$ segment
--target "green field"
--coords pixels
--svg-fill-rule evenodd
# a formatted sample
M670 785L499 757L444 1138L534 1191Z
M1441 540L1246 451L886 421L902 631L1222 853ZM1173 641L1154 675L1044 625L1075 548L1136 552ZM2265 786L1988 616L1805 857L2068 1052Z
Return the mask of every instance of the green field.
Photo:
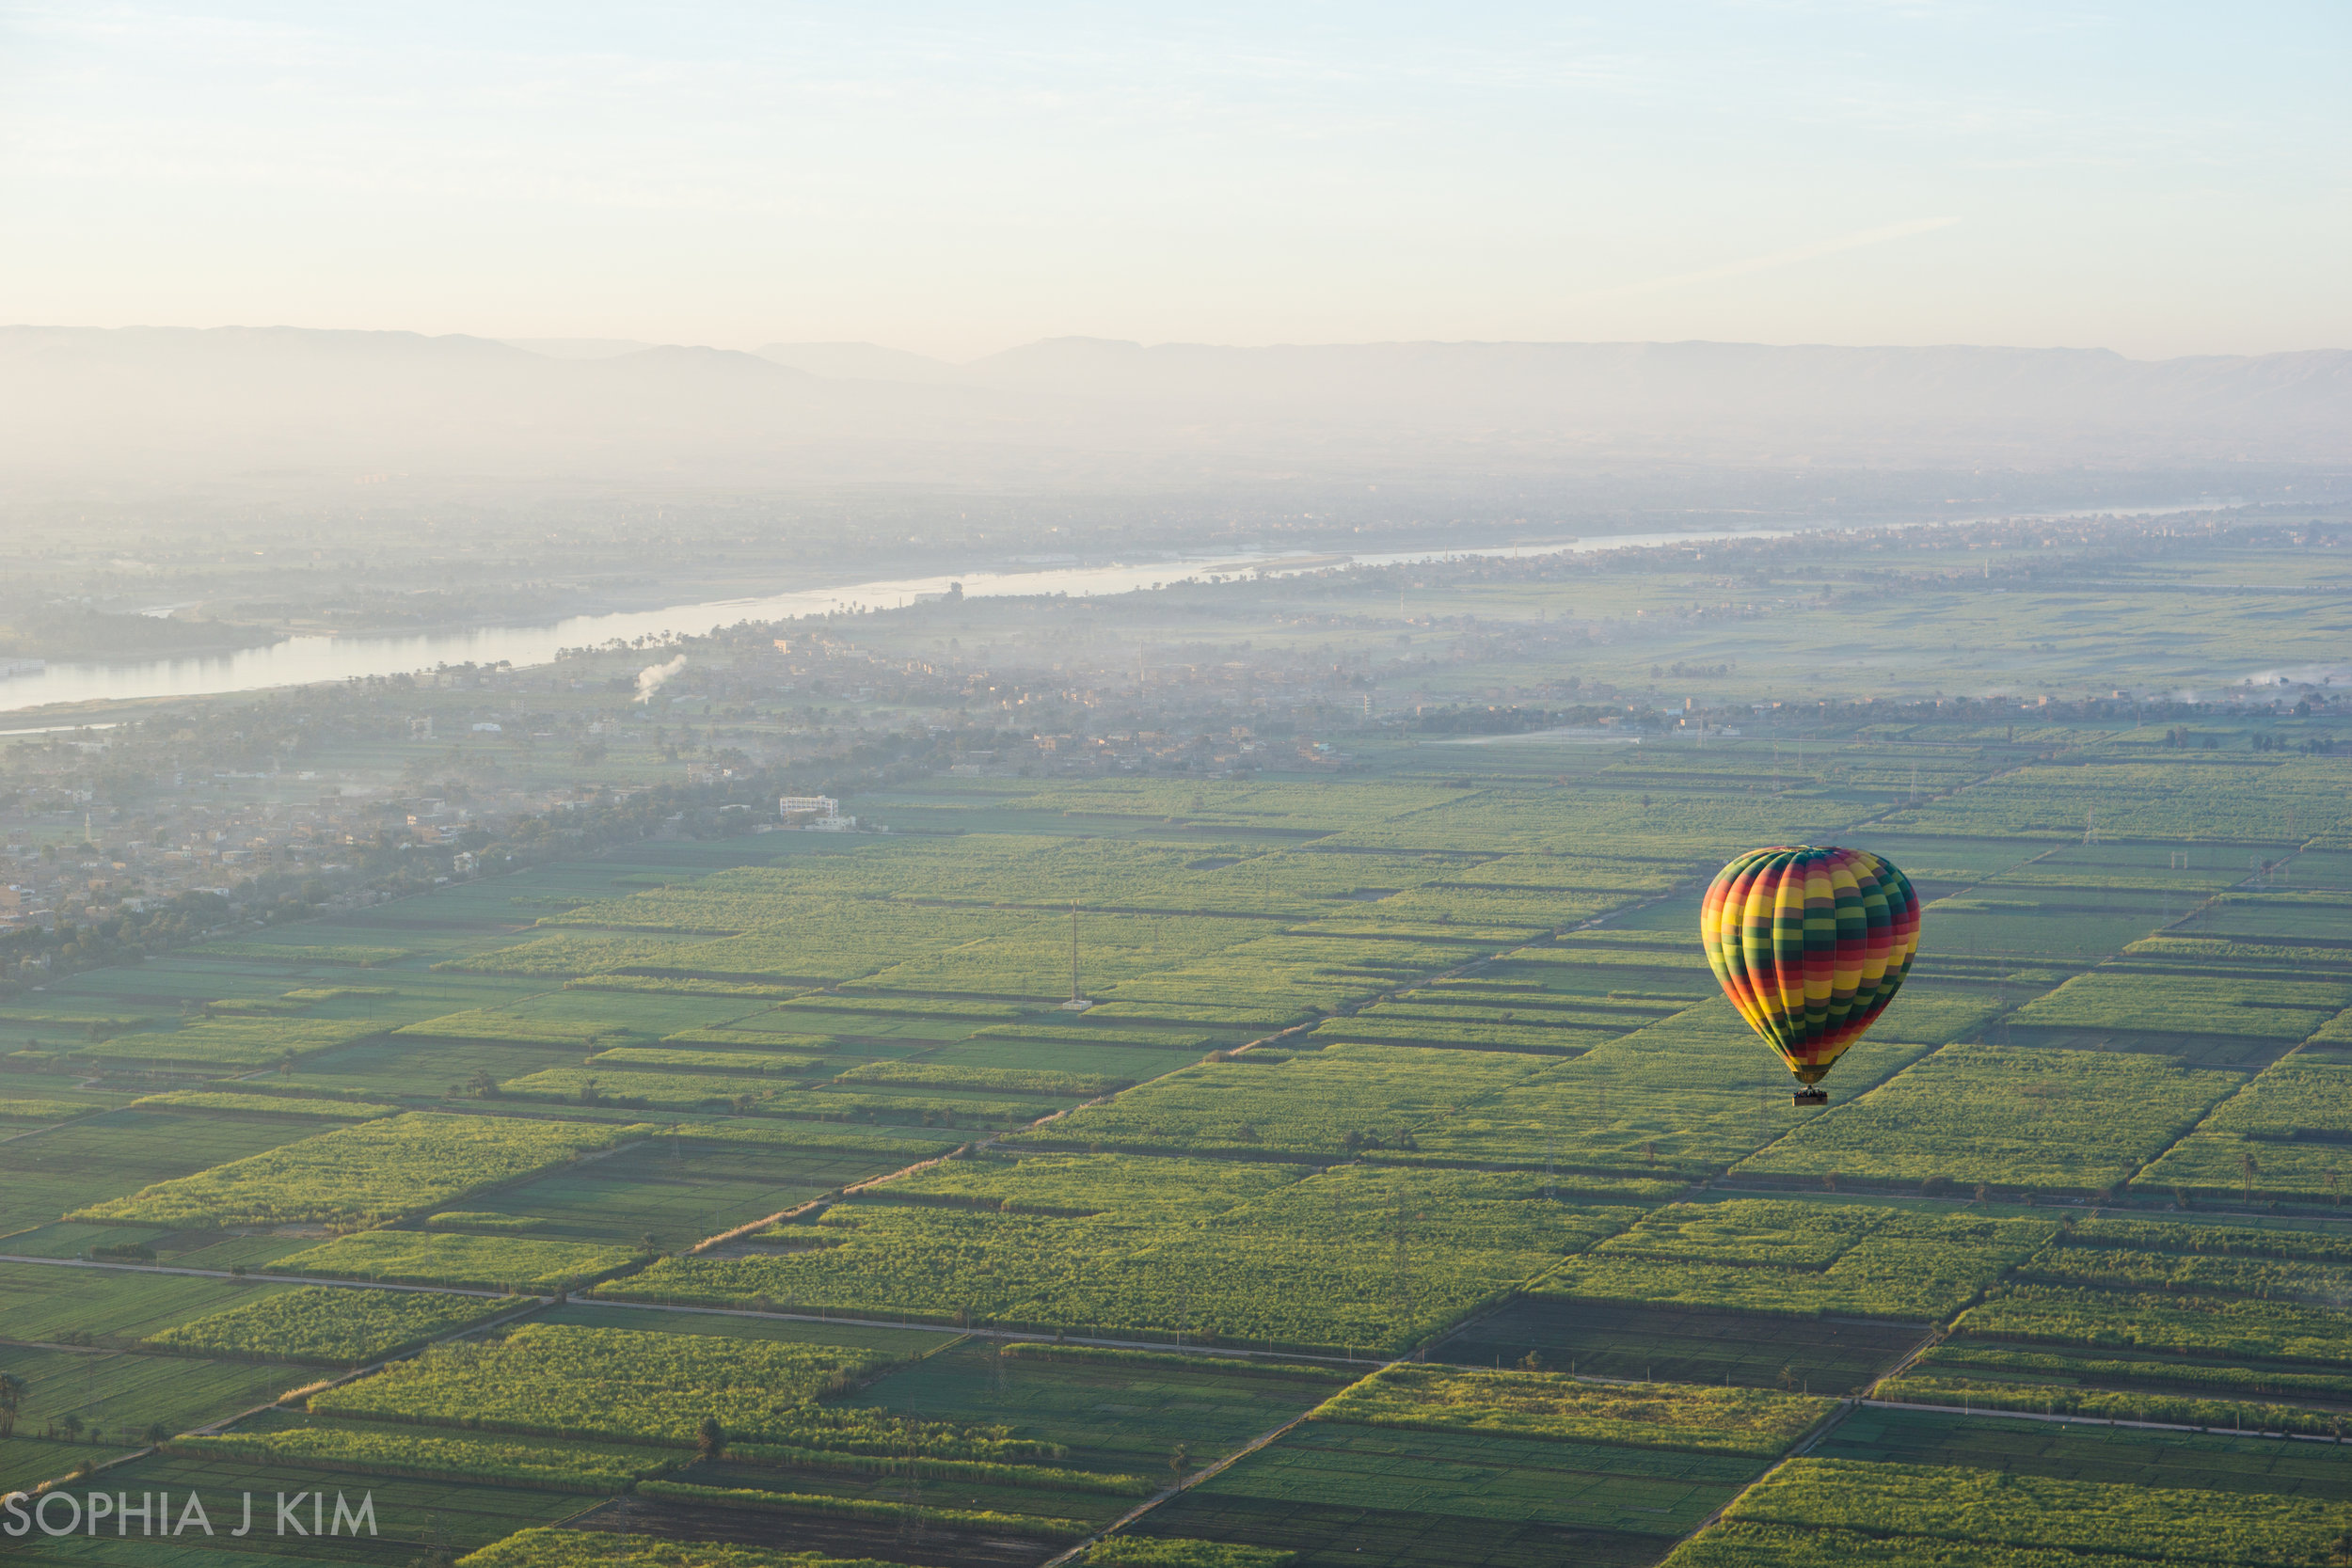
M199 1497L215 1536L204 1539L194 1527L171 1541L142 1539L118 1540L106 1534L43 1542L40 1560L160 1563L168 1568L211 1568L218 1563L316 1560L318 1551L333 1550L336 1560L399 1568L432 1551L467 1552L534 1525L548 1525L579 1512L585 1499L574 1494L476 1481L416 1480L380 1473L359 1474L273 1461L257 1465L244 1455L155 1455L106 1473L112 1490L169 1492L177 1517L190 1494ZM289 1498L321 1493L325 1543L274 1532L274 1509L280 1491ZM351 1512L372 1494L377 1533L337 1528L333 1506L339 1493ZM250 1491L254 1505L253 1535L245 1543L228 1539L240 1523L240 1498ZM295 1517L307 1528L311 1522L307 1501L296 1505Z
M848 1132L813 1135L814 1148L762 1142L765 1127L730 1125L708 1130L745 1140L722 1144L713 1139L657 1137L596 1161L568 1164L466 1202L465 1211L500 1215L522 1231L541 1239L636 1246L649 1234L656 1249L674 1249L793 1207L852 1180L887 1172L945 1149L939 1145L861 1139ZM862 1143L880 1148L864 1156L850 1151ZM705 1125L689 1123L689 1132L700 1134Z
M1735 1458L1492 1436L1343 1427L1319 1422L1303 1428L1150 1516L1147 1532L1200 1535L1301 1552L1302 1565L1336 1564L1366 1559L1411 1564L1471 1561L1523 1564L1567 1561L1623 1564L1654 1562L1677 1537L1733 1497L1759 1468L1757 1462Z
M905 832L660 841L63 980L1 1016L0 1254L0 1367L29 1386L0 1461L27 1481L171 1435L108 1486L374 1488L385 1533L335 1558L399 1565L489 1547L480 1568L811 1568L792 1554L920 1568L1023 1568L1285 1426L1271 1444L1149 1510L1092 1560L1215 1568L1338 1566L2060 1568L2328 1561L2352 1509L2336 1444L2233 1435L2237 1428L2327 1437L2352 1400L2352 1222L2337 1206L2352 1129L2352 851L2286 841L2278 813L2333 833L2351 770L2331 757L2158 748L2125 721L2017 739L2010 724L1855 722L1775 759L1768 738L1495 747L1365 730L1357 772L1310 778L938 778L861 803ZM1824 1111L1791 1106L1788 1073L1720 997L1694 936L1698 888L1733 850L1805 840L1878 847L1910 870L1927 902L1922 959L1875 1031L1836 1064ZM389 1365L203 1439L180 1437L343 1368ZM210 1568L281 1546L171 1541L148 1555ZM131 1561L126 1544L77 1537L42 1559ZM1073 903L1089 1010L1067 1011ZM2293 856L2298 881L2248 882L2247 860Z
M130 1195L151 1185L314 1135L317 1124L294 1117L265 1119L215 1116L186 1109L120 1109L0 1141L0 1235L60 1218L65 1212Z
M410 1114L323 1133L288 1147L149 1187L123 1198L84 1206L72 1217L184 1227L387 1219L450 1203L468 1194L488 1189L615 1143L624 1133L607 1128L430 1114Z
M306 1285L148 1335L145 1344L157 1349L249 1358L352 1364L400 1352L510 1311L513 1305L491 1299L418 1291L361 1291Z
M641 1256L635 1248L613 1245L599 1246L516 1237L375 1230L361 1232L275 1260L267 1266L272 1272L368 1280L540 1291L568 1290L628 1264Z
M1861 1409L1842 1420L1810 1453L1823 1459L1930 1466L1955 1466L2076 1481L2237 1492L2341 1503L2352 1502L2352 1460L2338 1447L2269 1439L2110 1426L2095 1422L2058 1423L1906 1410Z
M1026 1354L1000 1354L998 1345L973 1339L898 1369L854 1396L855 1401L904 1417L1010 1426L1017 1433L1061 1447L1063 1465L1110 1472L1164 1475L1175 1447L1184 1445L1194 1463L1205 1465L1311 1409L1343 1385L1349 1372L1327 1369L1284 1370L1197 1355L1176 1359L1148 1352L1133 1356L1025 1346Z
M1537 1370L1431 1368L1403 1364L1375 1372L1317 1407L1311 1418L1342 1424L1421 1431L1469 1433L1766 1457L1777 1456L1833 1408L1828 1401L1752 1389L1646 1384L1630 1387Z
M300 1369L99 1349L37 1348L0 1344L0 1372L24 1384L14 1428L19 1448L5 1454L10 1472L0 1476L0 1489L28 1485L64 1474L78 1459L76 1445L104 1445L117 1453L146 1446L154 1428L172 1432L273 1401L284 1390L310 1379Z
M2085 1194L2118 1188L2194 1127L2208 1109L2241 1085L2233 1073L2185 1069L2167 1057L1984 1045L1947 1046L1858 1100L1834 1107L1738 1167L1741 1176L1920 1189L1926 1183Z
M1536 1293L1512 1302L1492 1315L1478 1319L1433 1347L1433 1358L1461 1365L1499 1368L1522 1365L1531 1354L1554 1370L1620 1379L1835 1394L1862 1390L1921 1341L1917 1323L1684 1309L1662 1306L1613 1306Z
M1542 1177L1349 1165L1320 1172L1273 1163L1132 1159L1105 1154L956 1162L877 1191L876 1200L837 1205L775 1239L783 1245L771 1256L663 1260L601 1292L636 1299L740 1307L762 1303L853 1314L915 1313L935 1322L985 1322L1120 1335L1184 1336L1240 1345L1399 1349L1637 1217L1638 1209L1548 1196Z
M2057 1222L1995 1218L1849 1204L1734 1199L1721 1202L1674 1205L1563 1265L1534 1287L1536 1293L1624 1305L1649 1303L1690 1308L1726 1307L1752 1312L1939 1320L1949 1316L2052 1239Z
M153 1273L133 1268L108 1269L0 1262L0 1315L9 1340L47 1343L72 1333L90 1334L104 1341L132 1342L159 1330L229 1306L276 1294L288 1287L265 1283Z
M464 1559L466 1568L885 1568L878 1559L857 1559L753 1546L674 1543L647 1537L620 1537L576 1529L532 1528L488 1545Z
M2297 1564L2324 1562L2347 1516L2344 1506L2324 1498L2245 1491L2054 1479L2009 1470L1810 1458L1788 1461L1735 1502L1725 1517L1736 1525L1775 1527L1817 1536L1815 1550L1859 1531L1911 1540L1910 1551L1951 1543L2174 1562ZM1677 1563L1772 1560L1769 1555L1716 1556L1769 1550L1777 1531L1767 1529L1753 1547L1745 1531L1731 1531L1718 1544L1704 1538L1677 1555Z

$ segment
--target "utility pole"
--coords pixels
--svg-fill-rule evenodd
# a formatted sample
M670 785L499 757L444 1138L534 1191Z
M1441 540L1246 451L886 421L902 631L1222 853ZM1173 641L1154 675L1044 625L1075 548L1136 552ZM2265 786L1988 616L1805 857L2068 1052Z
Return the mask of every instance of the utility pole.
M1395 1214L1394 1264L1396 1275L1398 1326L1409 1330L1413 1320L1413 1299L1408 1235L1408 1222L1404 1196L1400 1190Z
M1081 991L1080 983L1078 919L1078 904L1073 900L1071 907L1071 997L1065 1006L1071 1010L1084 1010L1088 1004Z

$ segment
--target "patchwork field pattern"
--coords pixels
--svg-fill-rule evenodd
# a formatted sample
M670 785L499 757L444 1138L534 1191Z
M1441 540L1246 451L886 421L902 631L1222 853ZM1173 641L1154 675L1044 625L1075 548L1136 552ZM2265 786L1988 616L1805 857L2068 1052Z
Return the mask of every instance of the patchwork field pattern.
M1 1143L0 1259L0 1366L34 1390L0 1457L27 1484L166 1439L117 1484L230 1491L304 1476L417 1511L369 1561L421 1559L425 1517L485 1568L1035 1564L1279 1428L1281 1436L1151 1507L1086 1560L1233 1568L1785 1564L2037 1568L2329 1561L2352 1523L2337 1446L2232 1433L2331 1435L2352 1400L2352 1222L2338 1212L2352 1103L2352 856L2310 836L2344 826L2346 768L2326 756L2158 752L2124 728L2024 743L1994 728L1922 744L1860 733L1801 781L1762 745L1372 750L1364 774L1295 782L936 780L903 806L920 832L665 842L65 982L10 1019ZM1837 1064L1825 1111L1792 1106L1787 1072L1721 999L1694 937L1696 890L1729 853L1780 841L1855 843L1901 863L1927 898L1922 961L1875 1032ZM189 1429L379 1360L389 1365L198 1437ZM2026 1418L2222 1428L2174 1434Z

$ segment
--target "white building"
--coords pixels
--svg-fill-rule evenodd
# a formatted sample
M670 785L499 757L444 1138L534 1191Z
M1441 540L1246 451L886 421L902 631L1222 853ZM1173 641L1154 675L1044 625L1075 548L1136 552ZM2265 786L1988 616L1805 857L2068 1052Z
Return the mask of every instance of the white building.
M778 804L779 816L785 818L804 817L808 819L797 825L812 831L850 831L856 828L857 817L840 814L838 800L833 797L814 796L810 797L780 797Z

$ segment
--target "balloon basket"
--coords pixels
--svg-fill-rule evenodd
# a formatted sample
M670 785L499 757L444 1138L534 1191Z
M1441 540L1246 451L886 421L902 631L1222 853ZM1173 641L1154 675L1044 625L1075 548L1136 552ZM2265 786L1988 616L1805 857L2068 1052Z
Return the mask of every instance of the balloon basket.
M1828 1096L1825 1090L1818 1087L1804 1087L1792 1093L1792 1104L1797 1107L1822 1106L1828 1103Z

